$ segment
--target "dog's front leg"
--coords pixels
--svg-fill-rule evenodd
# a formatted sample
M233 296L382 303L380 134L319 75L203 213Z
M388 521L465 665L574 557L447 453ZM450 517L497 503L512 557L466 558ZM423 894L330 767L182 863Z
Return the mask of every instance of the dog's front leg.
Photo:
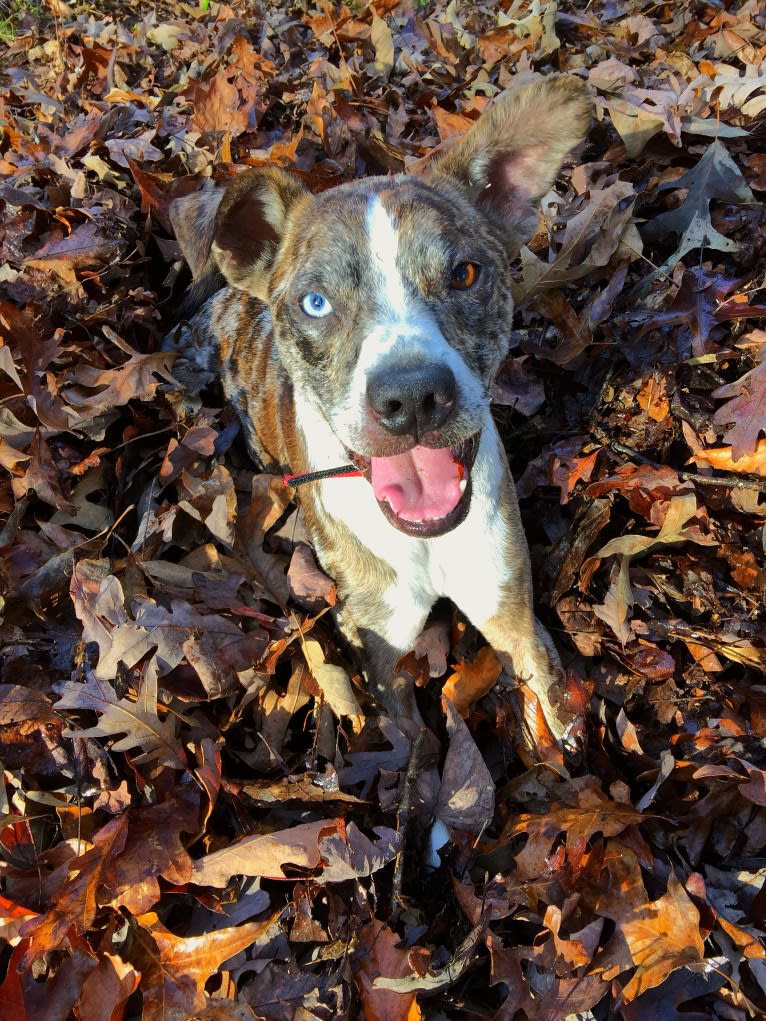
M315 518L311 509L306 508L317 552L324 569L336 581L339 599L336 620L345 639L354 650L371 693L392 717L404 721L410 719L420 723L411 683L396 670L399 660L412 649L423 628L434 600L434 593L422 584L422 572L418 572L404 555L400 557L400 569L353 541L350 530L335 517ZM417 546L416 541L394 534L392 545L404 547Z
M476 625L499 655L504 667L509 668L518 680L529 688L539 701L548 726L557 742L562 743L573 718L562 702L564 691L564 675L560 660L550 635L531 612L525 600L519 599L510 587L499 594L497 613Z
M515 489L506 458L494 429L486 428L473 474L474 492L469 516L454 532L440 538L438 559L444 571L446 586L445 592L479 630L498 654L505 668L532 691L539 701L549 727L557 742L562 743L573 716L562 703L564 675L558 654L550 636L534 615L531 573L528 548L521 521Z
M411 721L419 727L422 723L415 699L412 678L396 670L399 660L413 648L426 622L431 605L402 583L386 591L387 596L372 597L362 584L357 589L351 589L337 614L338 623L345 638L355 647L371 693L387 713L401 722Z

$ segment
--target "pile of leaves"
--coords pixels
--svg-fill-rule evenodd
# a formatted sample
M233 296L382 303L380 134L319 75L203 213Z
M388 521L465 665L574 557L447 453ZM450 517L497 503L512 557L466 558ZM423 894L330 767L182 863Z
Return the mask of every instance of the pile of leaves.
M0 16L0 509L0 676L2 1021L354 1018L375 1019L744 1019L766 1012L766 564L766 214L766 21L761 3L537 0L333 3L142 4L15 0ZM538 604L566 663L569 697L582 710L581 754L560 764L532 762L518 727L515 692L473 630L455 614L432 623L409 661L428 729L415 740L374 709L331 625L334 586L316 566L291 495L279 479L253 473L233 414L213 386L191 405L161 344L189 281L168 222L169 203L211 178L223 186L242 166L287 166L317 191L360 175L410 170L467 126L519 75L576 74L591 84L598 112L587 145L543 204L540 231L519 258L513 352L495 384L496 411L516 475L535 566Z

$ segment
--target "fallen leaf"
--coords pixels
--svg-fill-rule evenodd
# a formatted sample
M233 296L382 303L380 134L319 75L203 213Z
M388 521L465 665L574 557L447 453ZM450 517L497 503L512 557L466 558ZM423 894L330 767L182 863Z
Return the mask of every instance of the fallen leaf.
M754 449L748 454L735 458L733 446L700 448L694 451L689 460L699 464L705 464L720 470L746 474L755 474L766 478L766 438L757 440Z
M443 694L454 706L461 716L466 716L471 705L489 692L497 681L502 670L502 665L496 653L488 646L482 646L472 663L460 662L445 683L443 689Z
M177 739L177 722L171 713L161 720L157 711L157 672L152 661L144 667L140 690L136 701L118 697L109 681L98 679L92 671L87 671L84 681L70 680L61 687L61 699L56 703L56 710L93 710L99 715L98 724L85 728L71 728L65 732L65 737L99 737L119 738L111 744L114 751L141 750L135 761L139 763L155 762L175 768L184 768L186 764L183 749Z
M687 190L685 197L677 208L655 217L643 226L644 238L656 241L665 237L668 232L681 236L678 247L659 269L667 270L691 251L702 248L729 252L736 251L739 245L713 228L710 213L710 204L713 200L736 203L751 203L756 200L738 168L721 141L716 140L709 146L696 166L678 178L661 186L661 190L670 188Z
M359 987L365 1021L420 1021L422 1013L417 1003L414 992L402 994L374 986L375 979L382 975L391 978L402 978L410 973L409 952L395 933L382 922L375 920L364 927L359 934L360 946L356 956L358 963L357 983Z
M41 956L57 949L72 931L84 934L92 925L99 903L98 899L99 887L107 879L113 864L113 856L123 848L127 833L127 817L123 815L111 820L96 834L91 848L70 861L67 875L49 910L23 923L19 934L28 941L20 966L26 970Z
M434 810L434 816L447 826L477 833L491 820L494 810L494 784L490 773L476 744L458 710L445 695L442 702L446 718L449 744L441 778L441 783Z
M698 911L674 873L670 872L666 894L642 908L635 917L623 921L620 927L637 970L621 992L621 1000L629 1002L662 982L676 969L700 963L704 957L704 944L700 931L700 917Z
M715 425L724 426L723 440L731 446L732 463L736 463L747 456L755 453L759 447L759 434L766 431L766 356L760 363L733 383L718 388L712 393L715 398L729 398L726 404L717 410L713 417Z
M353 690L349 676L344 669L334 664L326 662L324 653L320 644L315 639L307 638L301 645L310 671L321 690L323 698L338 717L348 718L355 733L359 733L364 723L364 717Z

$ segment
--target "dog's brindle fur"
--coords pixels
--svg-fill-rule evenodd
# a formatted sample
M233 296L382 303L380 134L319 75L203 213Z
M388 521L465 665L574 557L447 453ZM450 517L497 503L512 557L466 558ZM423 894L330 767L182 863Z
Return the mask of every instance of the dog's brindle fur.
M220 375L226 395L238 409L252 453L266 470L300 474L347 464L350 451L363 463L413 450L478 446L466 493L450 516L420 522L382 510L369 479L347 477L307 483L301 491L308 527L320 562L337 583L341 631L358 650L372 690L392 712L405 716L415 705L395 671L398 659L412 647L436 599L448 596L479 629L510 670L536 693L555 738L563 739L567 724L559 704L561 666L551 638L533 615L529 559L512 478L490 411L489 386L508 352L512 309L510 261L535 225L534 202L551 187L567 153L585 136L592 103L582 82L561 76L518 88L492 105L473 127L420 177L394 176L355 181L314 196L286 172L272 168L246 172L222 194L212 189L176 202L170 215L201 295L226 282L168 342L200 367ZM480 271L472 286L464 287L468 262ZM321 316L306 310L307 295L324 312Z

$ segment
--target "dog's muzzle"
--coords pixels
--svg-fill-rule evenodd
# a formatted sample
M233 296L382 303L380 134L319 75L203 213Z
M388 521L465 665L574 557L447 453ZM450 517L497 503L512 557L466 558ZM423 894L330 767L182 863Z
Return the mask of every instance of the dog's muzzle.
M398 365L383 365L368 377L366 392L367 404L373 417L386 432L394 436L421 437L442 427L451 415L457 402L457 383L453 372L448 366L437 363L417 363Z

